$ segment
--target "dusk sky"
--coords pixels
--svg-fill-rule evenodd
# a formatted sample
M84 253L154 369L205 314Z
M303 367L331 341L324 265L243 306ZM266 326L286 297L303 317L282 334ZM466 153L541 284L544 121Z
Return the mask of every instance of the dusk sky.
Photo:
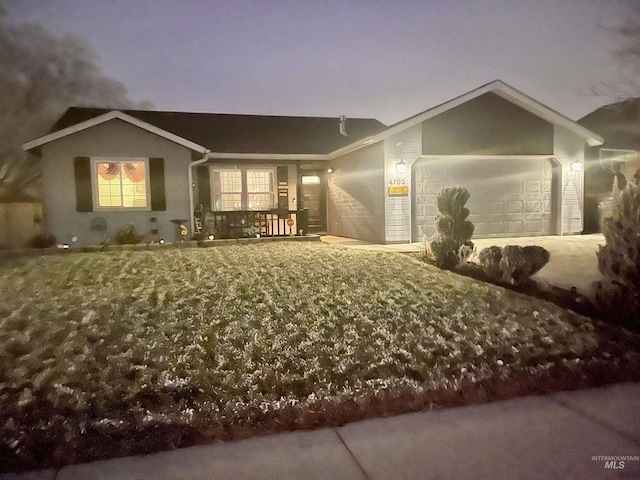
M617 39L603 27L621 24L628 12L628 3L616 0L405 1L349 0L336 1L228 0L9 0L8 13L11 20L40 22L56 33L71 33L86 39L100 56L104 73L124 83L132 100L149 100L159 110L285 115L373 117L390 124L436 105L498 78L575 120L612 99L594 95L591 88L619 80L622 70L612 53Z

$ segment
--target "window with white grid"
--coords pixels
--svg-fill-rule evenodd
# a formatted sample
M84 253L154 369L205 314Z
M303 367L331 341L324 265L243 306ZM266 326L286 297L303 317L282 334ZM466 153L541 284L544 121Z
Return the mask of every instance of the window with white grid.
M242 171L239 169L226 169L222 170L213 170L213 194L214 210L221 211L242 210Z
M247 210L269 210L275 207L275 170L271 169L247 167L246 168L211 169L213 210L218 211Z
M268 210L274 207L274 174L273 170L266 170L250 169L246 171L247 187L247 209L252 210Z
M95 198L97 208L112 209L148 209L150 205L149 196L148 159L128 159L96 158L92 163Z

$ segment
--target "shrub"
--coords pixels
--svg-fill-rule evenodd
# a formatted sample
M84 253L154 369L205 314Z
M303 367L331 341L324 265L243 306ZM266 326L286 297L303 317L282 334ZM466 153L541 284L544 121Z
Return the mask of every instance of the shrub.
M635 175L633 180L629 180L623 190L614 189L614 207L613 216L605 219L603 223L603 231L606 242L605 246L600 246L597 253L599 270L602 275L603 279L594 283L594 296L597 308L622 320L628 320L640 325L640 170Z
M137 244L141 242L141 237L133 224L128 224L117 232L115 236L115 240L118 244L122 245L127 244Z
M548 263L551 254L544 248L537 246L522 246L508 245L502 248L496 246L492 246L484 249L479 253L479 260L486 274L491 278L499 282L517 285L526 281Z
M466 220L471 212L464 206L470 197L469 191L465 187L457 186L445 188L437 194L436 201L439 212L435 224L437 232L431 239L430 246L435 257L437 266L444 269L451 269L464 262L473 250L473 244L470 240L474 230L474 226L470 221Z
M497 281L502 281L502 271L500 267L500 261L502 258L502 251L501 247L495 246L491 246L481 250L478 255L478 259L486 274L491 278Z
M56 241L56 237L50 234L41 233L34 236L27 243L28 248L49 248L55 245Z

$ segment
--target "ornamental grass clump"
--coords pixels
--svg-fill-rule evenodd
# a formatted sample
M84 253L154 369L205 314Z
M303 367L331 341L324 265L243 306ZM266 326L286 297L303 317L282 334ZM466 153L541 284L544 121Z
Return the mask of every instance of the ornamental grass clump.
M619 190L614 186L614 205L613 216L605 219L603 223L603 231L606 242L604 246L600 246L597 253L599 270L602 275L603 279L594 283L596 307L605 313L620 320L631 322L634 326L640 326L640 169L635 175L633 180L629 180L623 190Z
M436 200L439 212L435 224L437 231L430 241L430 247L436 259L436 264L439 268L451 270L458 265L463 264L473 250L473 244L470 240L474 231L474 225L467 218L471 212L465 206L470 197L469 191L465 187L457 186L445 188L438 193Z

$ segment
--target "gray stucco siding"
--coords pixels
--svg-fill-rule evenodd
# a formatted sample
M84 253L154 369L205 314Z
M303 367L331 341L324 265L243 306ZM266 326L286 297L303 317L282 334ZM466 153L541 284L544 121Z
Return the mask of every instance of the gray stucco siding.
M46 221L50 232L55 235L59 243L70 243L73 236L77 236L79 245L99 244L108 237L112 237L120 228L129 223L133 223L140 234L144 235L157 228L159 239L176 240L177 227L169 220L189 218L189 206L187 166L191 160L191 150L120 120L113 120L45 144L42 149L43 184ZM124 210L81 212L76 211L75 181L73 164L75 157L151 158L164 158L166 211L130 211ZM89 228L94 217L103 217L107 222L107 232L93 231Z
M328 186L328 233L331 234L379 243L385 243L384 158L384 143L380 142L338 158L330 163L334 171L329 175Z
M423 122L422 140L423 144L422 153L426 155L536 155L553 153L554 131L553 125L506 100L492 93L487 93Z

